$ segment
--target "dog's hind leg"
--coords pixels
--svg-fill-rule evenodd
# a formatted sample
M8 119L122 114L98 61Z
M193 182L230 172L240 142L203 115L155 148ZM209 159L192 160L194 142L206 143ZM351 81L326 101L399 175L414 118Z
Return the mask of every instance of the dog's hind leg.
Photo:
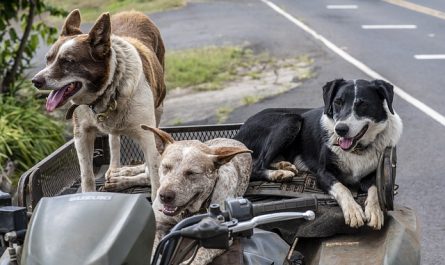
M158 127L160 123L161 117L163 113L163 103L160 104L162 105L160 105L155 109L155 113L156 127ZM156 148L160 154L162 154L164 150L164 145L162 141L162 140L155 136L156 146Z
M155 117L156 123L156 127L158 127L160 123L161 117L163 113L163 103L161 103L155 110Z
M292 179L297 173L296 167L291 163L287 161L275 162L280 155L294 142L297 134L284 133L281 135L282 130L288 130L295 127L292 125L287 125L269 135L260 153L253 166L252 175L252 179L264 179L270 181L287 181ZM284 134L287 137L283 137Z
M81 177L81 188L82 192L95 192L95 184L93 168L93 162L94 142L96 134L95 130L91 129L80 129L75 126L74 133L74 139L75 146L77 153L80 167Z
M272 162L271 167L278 170L284 170L293 172L294 174L298 174L298 171L295 165L290 162L286 161L278 161L280 162L273 163Z

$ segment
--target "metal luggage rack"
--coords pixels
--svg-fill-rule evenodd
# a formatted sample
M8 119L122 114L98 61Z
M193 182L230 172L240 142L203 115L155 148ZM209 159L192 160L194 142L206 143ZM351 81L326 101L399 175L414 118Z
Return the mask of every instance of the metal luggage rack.
M18 205L26 207L31 213L42 197L49 197L80 192L80 170L73 139L61 147L27 171L20 177L18 188ZM286 183L251 182L245 195L255 200L268 197L292 197L317 196L321 204L335 204L335 201L316 186L315 177L304 172L295 176L292 182ZM172 135L175 140L189 140L194 139L205 141L215 138L232 138L238 131L242 124L226 124L220 125L182 126L161 128ZM110 158L107 136L97 136L95 144L93 164L96 176L104 175ZM143 154L139 146L127 137L122 137L121 146L121 165L127 165L138 164L144 161ZM122 192L150 194L150 187L133 187ZM103 178L96 178L96 186L99 191L104 182Z
M34 209L38 202L43 197L50 197L77 192L80 185L80 168L74 144L74 140L72 139L24 173L19 180L17 195L18 195L18 205L27 207L30 212ZM175 140L189 140L194 139L205 141L215 138L232 138L239 130L241 124L226 124L222 125L179 126L161 128L172 135ZM121 165L129 165L144 162L143 153L137 144L130 139L124 136L121 142ZM95 142L93 163L95 174L99 174L103 166L109 164L109 156L108 137L104 135L96 138ZM146 192L148 187L137 187L125 192ZM96 179L98 190L103 184L103 179Z

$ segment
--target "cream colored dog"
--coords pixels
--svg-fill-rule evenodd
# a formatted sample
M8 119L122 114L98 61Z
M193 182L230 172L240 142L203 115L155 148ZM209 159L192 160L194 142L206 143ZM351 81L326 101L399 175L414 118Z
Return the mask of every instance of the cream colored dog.
M238 197L243 195L247 188L251 171L252 158L248 149L237 140L218 138L203 143L196 140L174 141L172 137L164 131L144 125L141 125L143 129L152 131L160 137L165 145L160 164L159 172L160 180L160 188L153 204L157 225L156 242L162 238L168 230L185 217L205 211L210 204L215 203L223 206L225 199ZM192 265L202 265L210 263L217 256L222 254L225 250L208 249L200 248Z

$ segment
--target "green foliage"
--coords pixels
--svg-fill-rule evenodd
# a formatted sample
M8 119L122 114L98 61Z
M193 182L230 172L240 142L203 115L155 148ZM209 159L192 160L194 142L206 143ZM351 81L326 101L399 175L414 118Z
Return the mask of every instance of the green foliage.
M4 168L8 160L12 160L15 165L15 169L12 181L16 182L21 174L53 151L64 142L62 126L41 112L44 104L41 100L36 100L33 91L30 87L30 82L24 78L24 71L28 68L41 40L49 44L55 41L57 33L57 29L44 23L41 19L47 15L67 15L64 11L44 4L42 0L7 0L0 2L0 134L0 174L5 170ZM36 22L35 18L40 18Z
M246 67L254 62L254 59L251 50L235 47L205 47L207 48L193 49L168 53L166 59L166 81L167 89L171 89L181 87L197 86L197 90L212 90L221 88L223 81L232 80L238 76L237 69L240 67Z
M61 7L67 10L79 9L82 16L82 21L87 22L94 22L102 12L109 12L112 14L125 10L136 10L149 13L161 11L173 8L177 8L185 5L186 0L78 0L74 1L60 0L46 0L46 2L52 5Z
M0 172L3 171L7 160L12 159L16 166L15 180L25 171L49 154L64 143L63 130L62 125L41 113L43 102L27 95L26 97L2 95L0 93Z
M39 44L39 37L48 44L52 43L56 40L57 29L46 24L41 20L34 22L34 18L39 15L48 13L50 15L58 16L67 14L65 11L45 4L42 0L9 0L0 2L0 76L1 92L13 95L17 90L16 81L21 79L24 70L28 68L32 58L36 51Z

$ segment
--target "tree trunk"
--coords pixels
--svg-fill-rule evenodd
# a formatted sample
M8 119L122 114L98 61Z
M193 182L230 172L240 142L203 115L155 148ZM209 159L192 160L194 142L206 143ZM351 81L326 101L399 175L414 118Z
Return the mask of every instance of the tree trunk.
M31 31L34 18L35 12L36 7L35 0L29 0L29 10L27 19L27 23L18 49L15 55L14 62L12 68L8 70L4 78L2 83L0 92L4 94L9 92L11 87L14 83L16 79L17 73L21 64L22 56Z

